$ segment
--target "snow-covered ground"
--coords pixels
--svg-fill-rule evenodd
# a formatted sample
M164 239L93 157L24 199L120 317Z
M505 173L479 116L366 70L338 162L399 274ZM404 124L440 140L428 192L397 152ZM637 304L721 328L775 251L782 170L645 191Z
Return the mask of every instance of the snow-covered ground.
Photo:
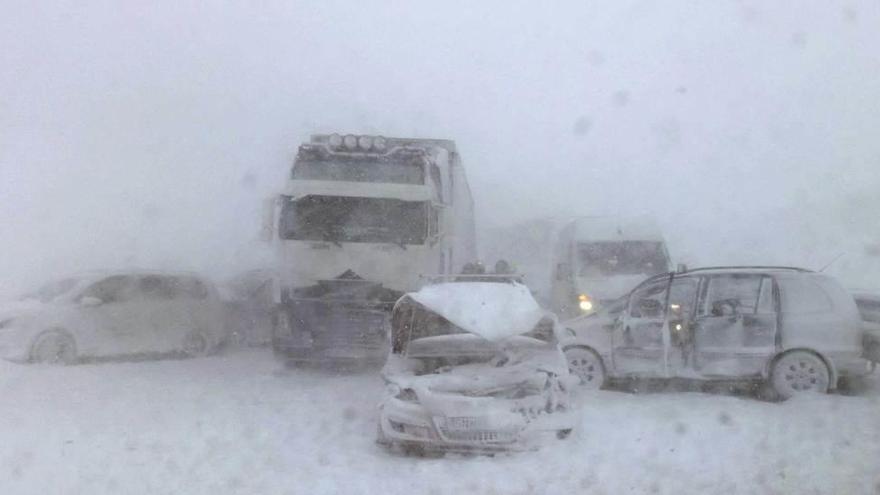
M376 371L343 375L305 370L283 370L266 350L250 350L204 359L86 365L54 368L0 363L0 493L314 493L448 494L471 493L880 493L880 376L871 377L867 392L859 396L830 395L779 403L763 402L753 398L694 393L631 394L609 391L582 395L582 425L570 439L554 443L537 452L491 457L406 458L388 453L374 444L376 404L383 387Z

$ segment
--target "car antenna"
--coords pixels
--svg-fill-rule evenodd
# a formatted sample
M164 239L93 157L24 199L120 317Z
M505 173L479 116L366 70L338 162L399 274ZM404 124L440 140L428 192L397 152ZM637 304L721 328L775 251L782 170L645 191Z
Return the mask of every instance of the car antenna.
M845 252L843 252L839 254L829 262L820 269L819 272L822 272L843 256L844 256Z

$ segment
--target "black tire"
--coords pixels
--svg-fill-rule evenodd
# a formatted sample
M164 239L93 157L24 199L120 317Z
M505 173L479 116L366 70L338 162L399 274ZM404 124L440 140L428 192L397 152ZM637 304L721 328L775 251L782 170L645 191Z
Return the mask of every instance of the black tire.
M69 365L74 364L78 361L76 346L75 342L72 336L66 332L58 330L43 332L34 342L31 349L31 361L37 363L59 365Z
M599 354L587 347L581 346L570 346L563 350L568 364L570 373L579 379L579 383L582 389L595 390L601 389L605 384L607 379L604 364Z
M211 351L210 341L203 331L192 331L187 334L182 345L182 349L184 354L189 357L199 357L208 355Z

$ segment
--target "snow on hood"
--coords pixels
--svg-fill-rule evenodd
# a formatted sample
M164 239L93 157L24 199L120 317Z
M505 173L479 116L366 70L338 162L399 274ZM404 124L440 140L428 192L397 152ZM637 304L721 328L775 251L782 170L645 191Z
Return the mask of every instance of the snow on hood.
M532 331L545 314L526 287L516 283L468 282L454 282L429 286L408 295L415 301L464 330L491 341L496 341Z

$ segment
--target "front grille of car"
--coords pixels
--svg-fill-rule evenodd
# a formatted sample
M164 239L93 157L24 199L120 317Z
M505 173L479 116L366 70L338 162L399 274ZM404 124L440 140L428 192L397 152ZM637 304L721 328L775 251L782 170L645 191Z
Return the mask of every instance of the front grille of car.
M492 430L451 430L444 428L440 431L446 439L453 441L457 441L475 443L489 443L510 442L516 439L516 432Z

